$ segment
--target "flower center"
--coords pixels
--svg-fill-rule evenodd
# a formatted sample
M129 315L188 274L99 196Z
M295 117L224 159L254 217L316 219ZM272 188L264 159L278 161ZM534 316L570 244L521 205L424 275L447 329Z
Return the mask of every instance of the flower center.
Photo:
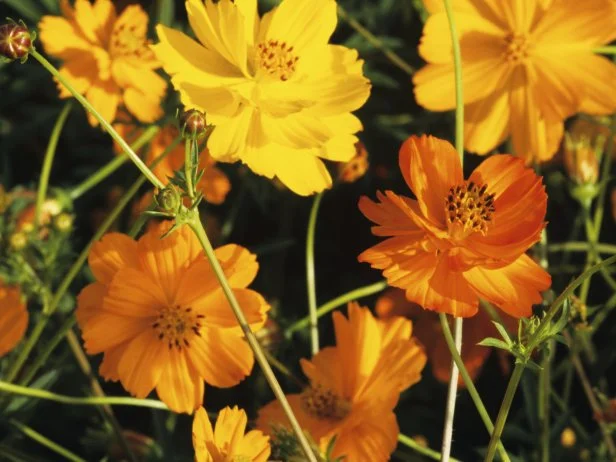
M167 343L170 350L175 346L178 350L182 350L182 348L190 346L190 342L194 336L201 336L200 330L202 326L201 321L206 316L199 314L194 314L191 307L183 308L178 305L174 307L166 307L160 310L156 320L151 326L156 332L160 341Z
M143 33L137 29L137 25L121 23L115 26L111 37L109 52L113 57L126 57L131 56L142 59L149 59L153 58L153 53L148 46L149 42Z
M450 234L454 239L462 239L474 232L480 232L485 235L495 210L494 203L494 194L486 194L487 189L487 185L478 185L471 181L460 185L452 186L449 190L445 203L445 208L447 219L447 223Z
M509 33L505 38L505 49L504 54L506 61L516 64L524 60L528 57L529 43L527 36L513 33Z
M345 399L337 395L331 390L319 384L308 387L301 393L301 404L305 411L311 415L319 419L336 420L341 420L348 415L351 410L351 403Z
M259 43L256 50L256 59L257 67L266 73L275 78L285 81L291 78L295 72L296 68L296 64L299 59L293 52L294 47L288 45L283 41L269 39L267 41Z

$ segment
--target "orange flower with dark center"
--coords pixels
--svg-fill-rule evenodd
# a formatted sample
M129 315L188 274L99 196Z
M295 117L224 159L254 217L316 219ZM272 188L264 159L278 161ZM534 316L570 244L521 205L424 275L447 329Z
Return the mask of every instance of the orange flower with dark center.
M138 397L146 397L155 387L159 397L174 411L191 413L202 404L205 382L218 387L233 387L251 372L254 361L252 351L247 343L217 280L197 240L186 226L161 240L161 235L170 228L167 223L150 228L137 242L120 233L109 233L92 247L89 256L89 265L97 281L82 290L78 297L77 319L83 334L86 351L90 354L104 353L100 374L108 380L119 380L128 391ZM216 255L253 330L261 329L269 306L258 293L246 288L256 276L258 266L255 256L237 245L226 245L216 250Z
M22 339L27 329L29 316L19 288L15 287L5 286L0 280L0 357L2 357L14 348Z
M551 277L524 252L538 241L545 224L547 197L540 178L519 159L508 155L497 155L486 159L465 181L458 154L450 143L430 136L412 136L401 146L399 162L404 179L418 200L396 195L390 191L377 193L378 203L363 196L358 205L363 214L377 225L372 228L374 235L388 237L385 241L363 252L358 258L381 270L391 286L405 289L407 299L428 309L464 317L476 315L479 297L489 301L514 317L529 316L532 312L532 305L541 301L541 292L551 285Z

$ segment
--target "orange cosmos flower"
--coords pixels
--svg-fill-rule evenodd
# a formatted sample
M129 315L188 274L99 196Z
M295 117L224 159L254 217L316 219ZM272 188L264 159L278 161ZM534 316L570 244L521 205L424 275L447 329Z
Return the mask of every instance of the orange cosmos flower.
M401 391L419 381L426 359L423 349L412 336L412 322L401 317L384 320L375 319L367 308L361 308L355 303L350 303L348 310L348 319L338 312L333 314L336 342L336 346L324 348L310 360L301 360L301 367L311 383L301 394L288 395L288 399L301 425L325 451L332 438L336 437L332 458L345 455L347 461L386 460L396 447L398 428L396 417L393 411ZM265 406L259 413L258 426L270 434L276 426L289 426L278 401L274 401Z
M541 179L519 159L508 155L489 156L465 181L458 154L450 143L430 136L412 136L401 146L399 164L404 178L417 200L397 195L392 192L377 193L378 204L363 196L358 207L374 223L373 234L390 237L385 241L363 252L358 258L381 270L391 286L404 289L408 299L428 309L464 317L476 315L479 297L489 301L514 317L530 316L532 305L541 301L540 291L546 290L551 284L551 277L523 252L539 240L544 226L547 198Z
M425 310L418 305L407 300L403 290L395 289L390 289L380 296L376 303L375 309L380 318L388 319L394 316L404 316L412 320L414 325L414 334L426 349L427 354L434 377L441 382L446 383L450 380L452 357L443 336L440 322L436 313ZM470 376L474 380L479 374L491 351L488 347L477 344L487 337L500 337L488 314L480 309L476 316L467 320L464 324L461 356ZM517 327L517 320L503 313L500 318L509 332L515 332ZM458 382L458 386L466 386L461 376ZM497 350L499 354L503 351Z
M63 16L44 16L39 24L41 42L48 54L64 61L60 72L78 92L84 95L105 120L112 122L121 103L142 122L153 122L162 115L160 104L166 90L166 83L155 71L160 65L149 48L147 38L148 16L139 5L130 5L118 16L111 0L96 0L93 5L87 0L76 0L73 10L67 0L62 0L61 5ZM72 96L63 86L59 85L60 96L64 98ZM98 125L96 119L88 113L88 119L92 125Z
M14 348L22 339L27 329L29 316L19 288L6 286L0 280L0 357L2 357Z
M610 60L594 55L593 49L616 39L616 3L612 0L589 0L582 2L574 0L461 0L453 3L453 8L461 45L466 116L465 125L465 148L482 155L496 147L511 135L515 153L529 162L548 160L556 153L563 134L563 120L579 111L595 114L610 114L616 111L616 95L611 88L616 76L616 67ZM423 0L431 15L425 25L419 49L420 54L429 64L414 75L415 93L418 103L433 111L449 110L455 107L453 62L447 17L441 0Z
M247 417L245 411L235 406L231 408L227 407L220 411L213 430L211 423L204 408L199 408L195 414L192 430L192 436L196 462L226 462L230 461L255 462L267 462L270 455L269 437L264 435L261 431L253 430L244 434L247 422Z
M204 381L218 387L229 387L237 384L251 371L254 360L253 355L211 268L196 239L186 226L162 240L161 236L170 226L164 224L150 228L137 242L120 233L109 233L91 248L88 262L97 281L83 289L78 298L77 319L82 331L86 349L89 354L105 353L99 372L108 380L119 380L128 391L138 397L145 397L155 388L160 398L174 411L191 413L202 404ZM216 249L216 254L252 328L257 331L264 323L269 306L259 294L246 288L256 276L258 266L255 256L240 246L229 245Z
M231 188L231 184L225 173L216 166L216 162L205 148L199 156L199 169L204 169L204 173L196 186L197 190L202 192L206 201L213 204L222 204ZM183 141L151 170L163 183L167 184L169 178L174 176L174 172L183 168L185 157L185 146ZM151 140L150 147L145 156L146 163L151 163L167 149L180 134L178 129L175 125L171 124L162 128ZM135 141L143 131L131 124L118 123L113 126L125 139ZM123 152L117 144L113 144L117 153Z

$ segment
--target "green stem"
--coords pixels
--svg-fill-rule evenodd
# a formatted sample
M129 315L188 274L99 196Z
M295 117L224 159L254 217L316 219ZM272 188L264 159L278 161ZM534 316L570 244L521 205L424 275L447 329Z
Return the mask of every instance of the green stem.
M168 408L163 402L149 399L140 399L129 397L75 397L57 394L46 390L30 388L12 384L5 381L0 381L0 392L19 395L31 398L40 399L71 405L81 405L96 406L113 405L143 407L164 410L168 410Z
M193 150L195 149L196 141L192 139L188 138L185 141L185 164L184 162L185 171L184 169L185 176L187 193L192 200L195 196L195 192L193 182L194 171L193 160Z
M500 438L512 404L514 396L525 368L525 364L517 360L506 390L505 395L500 408L488 447L487 453L484 462L491 462L493 459L497 448L497 444Z
M225 295L242 330L246 339L250 346L257 362L260 366L268 383L279 402L290 423L292 428L296 435L305 455L310 462L317 462L309 444L294 414L292 409L263 352L260 345L248 323L231 287L217 258L208 237L202 224L197 210L193 209L188 219L187 224L191 229L199 240Z
M551 375L551 367L552 355L555 344L554 340L550 340L547 348L542 359L542 368L539 374L538 407L538 411L541 427L540 444L541 458L541 462L550 462L550 411Z
M550 244L547 246L548 252L587 252L593 247L590 243L586 242L565 242L567 243ZM616 245L613 245L601 243L597 243L594 247L598 253L612 254L616 254Z
M64 106L57 119L52 131L47 147L44 159L38 186L35 209L35 219L34 217L35 226L39 225L40 214L46 197L51 170L57 146L61 132L72 107L72 102L68 101Z
M319 350L319 337L316 292L314 249L315 234L317 218L320 206L324 193L323 192L316 194L310 213L307 233L306 246L306 262L307 286L309 310L311 349L312 355L316 355Z
M10 419L9 423L16 428L26 436L59 455L65 459L74 462L86 462L86 460L76 455L72 452L29 427L14 419Z
M349 302L364 297L369 296L382 291L388 287L387 282L383 280L369 285L358 288L337 297L320 306L316 311L317 317L321 317L339 307L344 305ZM310 319L308 315L290 325L284 332L285 337L289 338L296 332L304 329L310 325Z
M351 16L349 14L342 6L338 5L338 15L344 20L358 33L375 48L383 53L388 60L397 67L408 74L409 76L413 76L415 70L403 59L378 38Z
M129 160L127 156L122 154L114 157L113 159L79 184L70 190L70 196L72 200L75 200L81 196L108 177ZM131 145L131 148L136 152L149 142L160 130L160 126L152 125L145 130Z
M444 337L447 345L454 361L458 368L473 402L487 431L491 434L494 430L494 426L491 419L471 378L467 370L459 352L456 347L454 339L447 319L447 315L440 313L439 317ZM502 443L499 440L498 445L499 453L503 462L510 462L509 457Z
M418 453L423 455L433 460L437 460L437 461L441 459L441 454L436 451L421 445L416 441L414 439L403 434L398 434L398 442ZM450 462L460 462L454 458L450 458Z
M53 65L34 49L30 49L29 55L33 57L65 87L84 107L88 112L94 116L101 125L121 147L148 180L158 189L164 189L164 184L154 174L131 148L126 142L115 130L96 110L81 94L77 92L67 80L57 71Z
M604 54L611 54L616 55L616 46L604 46L600 47L597 47L593 49L594 54L595 53Z

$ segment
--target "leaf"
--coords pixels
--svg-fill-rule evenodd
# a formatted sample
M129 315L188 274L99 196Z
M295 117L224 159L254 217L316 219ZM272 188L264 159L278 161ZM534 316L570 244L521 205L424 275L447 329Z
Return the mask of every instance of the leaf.
M493 320L492 322L501 335L508 345L510 345L513 343L506 329L503 325L498 322Z
M157 18L157 22L166 26L171 27L175 17L175 2L168 0L157 0L156 4Z
M4 0L4 2L14 9L21 16L18 18L14 18L15 20L22 19L26 19L36 23L40 18L43 14L36 2L32 0Z
M477 343L477 345L502 349L507 351L511 351L511 346L503 341L499 339L498 339L490 337L483 339L481 342Z

